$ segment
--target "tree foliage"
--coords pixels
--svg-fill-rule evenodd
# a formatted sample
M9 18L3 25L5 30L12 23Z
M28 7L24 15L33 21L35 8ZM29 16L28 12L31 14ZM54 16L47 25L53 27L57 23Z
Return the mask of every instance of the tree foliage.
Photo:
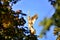
M26 21L23 16L25 16L27 15L23 13L22 10L17 10L16 12L13 10L12 9L13 4L15 4L20 0L0 0L0 39L3 40L37 40L37 36L33 34L31 34L30 29L29 31L28 27L24 27L24 23L25 25ZM20 15L24 15L20 18L19 17L19 13ZM20 27L22 28L18 28L18 26ZM12 3L11 5L9 4ZM22 25L23 27L21 27ZM26 36L26 34L27 34L27 35Z
M39 23L39 25L43 25L43 31L41 33L46 33L47 30L51 27L51 25L55 25L55 28L54 28L54 34L58 36L56 40L60 40L60 0L49 0L51 2L51 5L53 5L53 6L56 10L55 13L52 16L51 18L48 18L48 19L46 18L43 21ZM44 31L44 32L43 32Z

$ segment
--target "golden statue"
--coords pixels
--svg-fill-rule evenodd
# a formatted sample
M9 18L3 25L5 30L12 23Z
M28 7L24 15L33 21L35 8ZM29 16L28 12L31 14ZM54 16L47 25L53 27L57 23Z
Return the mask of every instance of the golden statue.
M37 20L38 16L36 13L35 15L31 17L29 15L28 18L28 26L30 30L31 33L34 34L35 34L35 29L33 27L34 22Z

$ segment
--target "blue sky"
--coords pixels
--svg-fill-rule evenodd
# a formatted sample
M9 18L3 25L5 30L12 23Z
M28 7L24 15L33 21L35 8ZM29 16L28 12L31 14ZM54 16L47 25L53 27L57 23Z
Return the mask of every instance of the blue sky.
M30 16L33 16L36 12L38 14L38 18L35 23L34 26L34 27L36 30L36 35L39 35L43 27L39 26L38 23L44 19L46 17L51 17L53 15L54 11L55 11L53 7L50 3L50 2L47 1L49 0L22 0L20 1L16 4L14 4L13 9L13 10L17 11L15 10L22 10L24 14L25 12L27 15L29 10L30 12ZM47 38L43 37L42 39L40 37L39 40L42 40L56 40L56 39L53 34L53 30L54 26L52 26L50 31L48 32L47 33ZM26 25L24 26L27 26L27 22ZM26 16L25 19L27 18Z

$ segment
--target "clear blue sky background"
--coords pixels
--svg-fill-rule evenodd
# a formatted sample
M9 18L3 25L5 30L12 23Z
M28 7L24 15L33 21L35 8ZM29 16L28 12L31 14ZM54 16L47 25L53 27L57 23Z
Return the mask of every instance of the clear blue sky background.
M52 5L50 4L50 2L48 2L48 0L22 0L18 2L17 4L14 5L13 7L13 10L17 11L16 10L22 10L23 11L23 13L25 13L28 14L28 9L30 11L30 15L33 16L36 13L38 14L38 18L37 21L35 22L34 27L36 29L36 35L39 35L43 27L39 26L38 23L43 20L45 17L51 17L53 15L54 11L55 11ZM53 28L55 27L53 26L50 28L51 30L49 32L48 31L46 37L43 37L43 38L39 38L39 40L56 40L56 37L53 35ZM25 26L27 26L27 22ZM25 19L28 17L25 17ZM26 20L27 21L27 20ZM47 37L47 38L46 38Z

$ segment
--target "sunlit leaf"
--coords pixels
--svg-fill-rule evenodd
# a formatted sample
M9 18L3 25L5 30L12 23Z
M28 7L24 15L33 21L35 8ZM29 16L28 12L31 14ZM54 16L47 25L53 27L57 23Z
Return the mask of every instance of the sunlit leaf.
M45 18L44 20L39 23L42 27L43 25L43 28L41 32L40 37L44 37L43 36L46 32L46 30L47 32L52 24L52 19L48 18Z

